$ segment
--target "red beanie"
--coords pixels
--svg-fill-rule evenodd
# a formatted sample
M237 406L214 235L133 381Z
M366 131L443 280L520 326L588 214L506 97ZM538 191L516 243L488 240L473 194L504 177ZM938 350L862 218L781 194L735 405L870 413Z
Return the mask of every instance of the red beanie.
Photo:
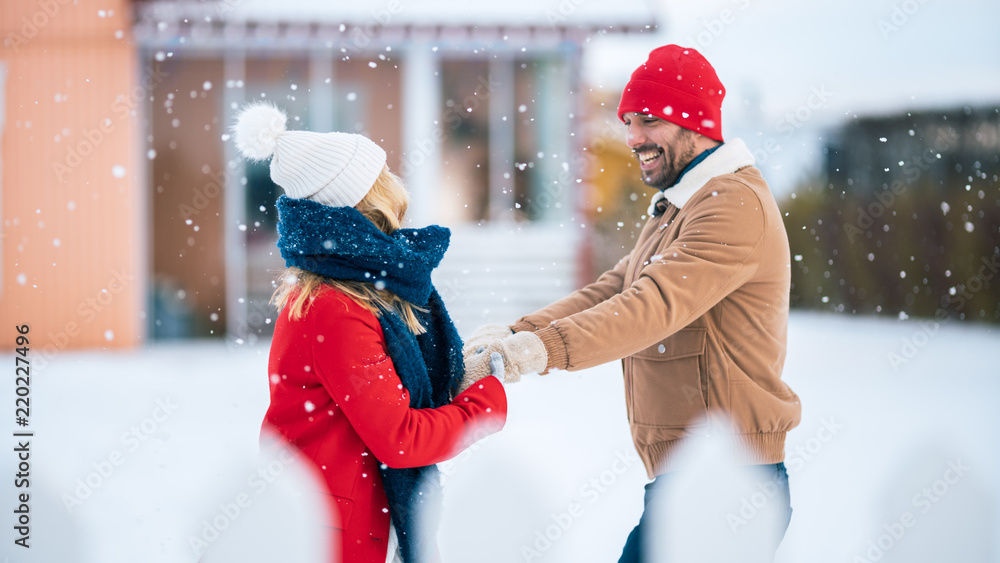
M721 127L721 106L725 93L725 89L712 66L697 50L676 45L667 45L653 50L645 63L634 71L623 93L618 109L619 118L629 111L653 115L717 141L723 142Z

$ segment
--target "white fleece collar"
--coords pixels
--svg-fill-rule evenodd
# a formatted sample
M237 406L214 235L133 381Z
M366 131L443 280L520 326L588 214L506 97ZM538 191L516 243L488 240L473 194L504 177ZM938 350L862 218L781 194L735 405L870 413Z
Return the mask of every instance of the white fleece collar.
M653 195L648 214L653 216L657 202L664 199L681 209L689 200L695 194L707 183L715 177L735 172L740 169L755 164L755 158L741 139L735 138L727 141L682 177L680 182L664 191L659 191Z

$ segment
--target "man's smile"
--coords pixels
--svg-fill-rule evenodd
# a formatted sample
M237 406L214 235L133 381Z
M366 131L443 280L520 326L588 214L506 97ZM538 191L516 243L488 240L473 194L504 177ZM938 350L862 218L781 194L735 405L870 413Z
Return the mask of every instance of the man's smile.
M639 160L641 170L651 170L659 164L659 159L663 154L663 149L659 147L648 148L650 149L636 150L635 152Z

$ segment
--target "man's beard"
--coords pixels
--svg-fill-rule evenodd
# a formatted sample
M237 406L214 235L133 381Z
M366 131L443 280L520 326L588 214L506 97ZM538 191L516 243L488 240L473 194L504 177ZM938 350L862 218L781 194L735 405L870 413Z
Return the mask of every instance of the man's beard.
M672 186L688 163L694 158L694 142L690 136L682 133L670 145L662 147L654 144L644 145L636 149L637 153L645 150L662 149L661 162L656 168L649 170L641 170L642 181L650 186L662 191Z

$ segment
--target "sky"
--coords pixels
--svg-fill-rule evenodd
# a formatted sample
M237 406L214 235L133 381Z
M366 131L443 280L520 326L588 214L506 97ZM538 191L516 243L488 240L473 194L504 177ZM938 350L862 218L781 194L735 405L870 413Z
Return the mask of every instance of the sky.
M607 36L590 40L585 51L585 80L593 86L619 92L632 72L655 47L672 42L696 48L711 61L728 91L723 108L723 134L744 138L752 148L766 138L776 138L783 150L769 155L762 167L776 192L787 193L808 168L815 169L824 132L853 117L894 114L914 109L953 109L965 105L1000 106L1000 36L995 25L1000 19L1000 2L981 0L845 0L838 2L809 3L790 0L707 0L700 2L649 0L659 23L659 30L648 35ZM807 119L788 120L797 111Z

